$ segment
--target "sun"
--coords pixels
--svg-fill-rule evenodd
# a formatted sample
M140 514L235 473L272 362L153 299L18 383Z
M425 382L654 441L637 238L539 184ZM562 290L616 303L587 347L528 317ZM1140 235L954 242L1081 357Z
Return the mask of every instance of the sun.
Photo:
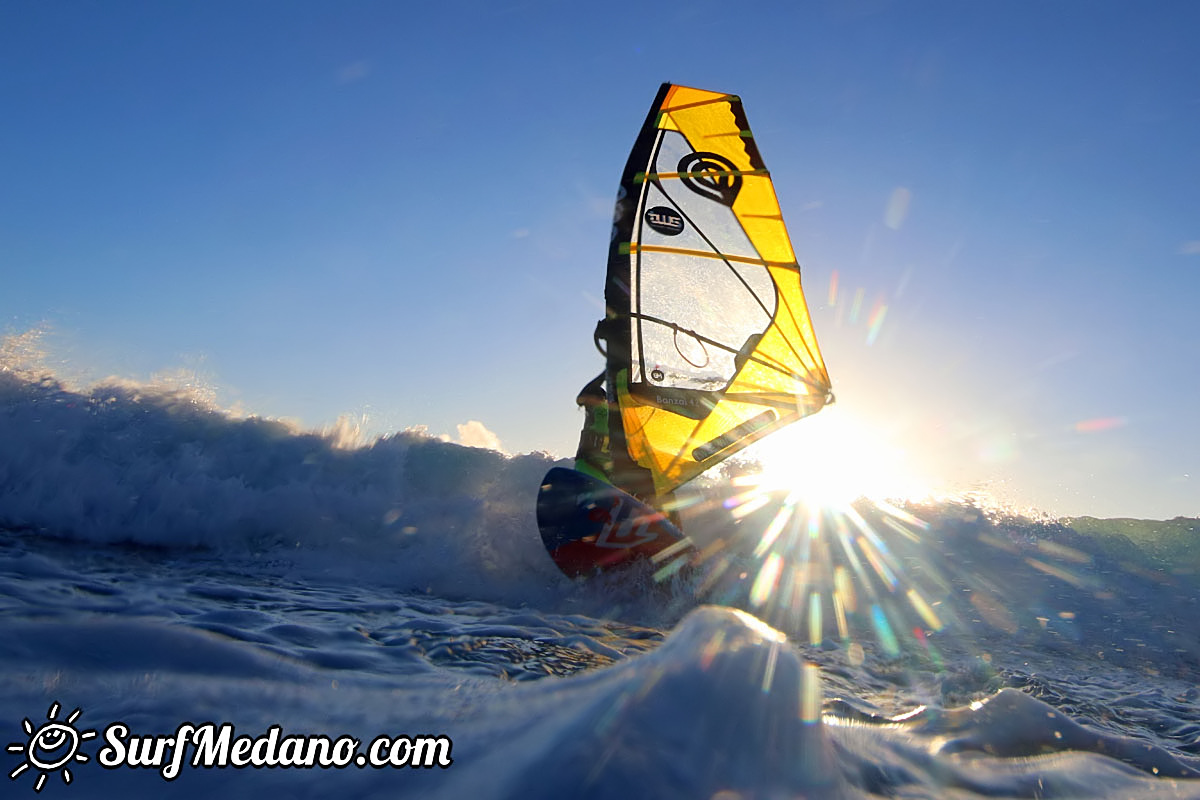
M759 466L730 472L730 481L738 490L719 501L734 523L716 514L715 537L692 554L682 554L702 575L697 591L722 603L736 600L764 621L818 646L834 632L845 643L869 630L884 653L898 657L907 630L927 649L926 632L939 632L944 626L935 607L939 602L925 579L935 571L928 563L915 572L906 569L913 559L921 559L929 525L905 508L905 502L930 497L929 486L904 449L886 433L836 406L776 433L744 451L747 458ZM659 571L666 575L676 566L670 563Z
M95 730L78 731L73 725L82 712L78 707L62 723L56 720L60 705L53 702L47 713L47 722L37 727L29 718L23 719L23 728L28 737L27 743L15 742L8 745L6 751L12 753L22 753L26 759L9 773L9 778L14 780L32 766L38 774L34 787L34 792L40 792L51 772L60 769L65 784L71 784L73 777L68 765L74 762L87 763L88 755L78 753L80 743L97 735Z
M768 491L785 491L809 505L831 508L845 507L857 499L915 499L929 495L928 485L921 477L904 450L887 435L836 405L786 428L747 449L745 456L761 464L761 473L743 478L738 482L753 483Z

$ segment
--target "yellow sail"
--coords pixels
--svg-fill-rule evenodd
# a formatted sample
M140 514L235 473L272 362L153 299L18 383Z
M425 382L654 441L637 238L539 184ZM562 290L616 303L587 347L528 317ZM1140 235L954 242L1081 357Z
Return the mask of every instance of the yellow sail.
M736 95L664 84L629 157L618 198L606 291L608 317L600 330L607 341L609 393L620 409L610 422L616 484L646 498L661 497L756 440L820 409L832 399L830 382L812 326L801 285L800 273L773 185Z

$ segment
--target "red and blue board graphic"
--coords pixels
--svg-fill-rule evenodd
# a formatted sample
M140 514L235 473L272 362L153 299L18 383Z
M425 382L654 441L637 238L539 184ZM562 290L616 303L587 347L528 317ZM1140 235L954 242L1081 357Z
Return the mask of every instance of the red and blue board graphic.
M586 576L624 566L640 558L647 558L683 540L684 536L665 515L613 486L576 470L554 467L546 474L539 492L537 504L537 519L545 547L558 567L569 576Z

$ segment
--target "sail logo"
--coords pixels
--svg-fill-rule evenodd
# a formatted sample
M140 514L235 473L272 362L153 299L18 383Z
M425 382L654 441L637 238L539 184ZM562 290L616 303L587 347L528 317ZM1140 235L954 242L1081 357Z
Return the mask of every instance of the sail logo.
M732 206L742 186L743 179L735 164L727 158L716 153L699 151L688 154L679 161L677 171L683 184L692 191L727 206Z
M691 405L690 401L684 398L674 397L666 397L655 394L655 402L661 406L669 405L684 406L689 406Z
M646 211L644 217L645 221L653 230L664 235L673 236L680 234L684 229L684 221L681 215L672 209L662 206L656 206Z

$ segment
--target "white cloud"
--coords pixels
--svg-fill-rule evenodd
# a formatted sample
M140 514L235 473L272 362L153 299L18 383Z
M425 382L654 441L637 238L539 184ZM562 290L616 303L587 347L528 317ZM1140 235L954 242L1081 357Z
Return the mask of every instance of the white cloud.
M1182 244L1179 249L1179 253L1183 255L1200 255L1200 240L1192 240Z
M498 437L486 427L483 423L476 420L471 420L465 423L457 425L458 437L458 443L466 446L490 449L503 452L503 448Z

